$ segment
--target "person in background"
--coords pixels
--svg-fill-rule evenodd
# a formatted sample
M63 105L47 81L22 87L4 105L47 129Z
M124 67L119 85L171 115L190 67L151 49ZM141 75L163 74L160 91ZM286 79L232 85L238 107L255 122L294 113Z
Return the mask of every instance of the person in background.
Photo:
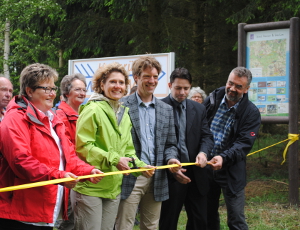
M153 94L158 82L158 77L161 71L161 65L156 59L150 56L142 56L133 62L132 71L137 87L137 91L131 95L122 99L125 106L129 107L129 113L133 126L131 132L136 152L138 158L150 165L160 166L166 164L176 164L180 165L179 167L170 168L170 172L177 172L181 166L179 161L177 148L172 107L157 99ZM118 230L132 230L134 223L138 204L140 208L140 229L157 229L160 215L161 206L161 202L169 198L168 191L166 170L158 170L152 178L146 178L142 176L136 177L130 176L124 176L122 186L122 195L115 227Z
M60 84L60 90L63 97L56 111L57 116L62 120L66 127L66 134L72 143L75 145L76 122L78 118L78 110L80 105L84 102L86 95L86 80L84 76L80 73L76 73L76 74L64 76ZM74 229L74 215L69 198L68 213L68 220L63 221L59 224L58 229L63 230L70 230Z
M184 204L188 219L186 226L188 230L206 229L207 225L206 205L207 203L208 182L207 171L205 168L207 161L207 154L209 154L214 144L213 137L208 125L206 117L206 111L204 106L196 102L187 99L192 83L192 77L188 70L184 68L177 68L171 73L169 85L170 93L167 97L161 100L173 107L178 150L181 162L195 162L199 165L180 169L177 173L168 174L169 196L171 197L167 200L162 202L162 206L159 227L160 230L177 230L178 218Z
M99 68L95 73L93 79L93 93L85 105L80 107L80 115L77 123L76 138L76 150L79 157L89 164L96 166L100 166L103 172L111 172L129 170L129 162L135 160L137 167L144 167L153 168L153 170L141 172L146 179L154 174L154 167L147 165L138 159L135 152L130 131L132 126L128 113L128 108L122 106L119 101L123 96L127 94L127 87L129 83L128 75L123 66L118 63L113 63ZM123 175L121 174L106 176L100 183L96 185L89 182L79 182L71 192L71 201L74 208L75 226L76 230L99 230L113 229L116 217L120 199L121 187ZM141 174L141 173L134 173L135 177Z
M5 114L6 107L10 101L12 97L13 93L13 86L9 79L6 78L2 75L0 75L0 123L3 119Z
M210 185L210 189L208 193L208 203L207 207L208 225L208 230L215 230L220 229L220 221L218 212L220 195L222 190L225 201L227 210L227 224L230 230L247 230L248 228L244 215L245 195L244 189L246 185L246 158L252 147L258 133L261 121L261 117L258 108L248 99L248 92L252 78L251 72L247 69L243 67L235 67L230 73L225 87L218 88L209 95L204 102L207 112L207 118L214 137L215 144L209 156L211 167L207 167Z
M2 230L7 230L11 229L18 230L33 230L52 229L60 214L67 218L68 193L65 193L63 187L72 188L78 183L77 176L102 173L101 171L79 159L75 154L74 147L65 135L65 124L52 112L53 102L58 88L54 83L58 78L57 72L49 66L43 64L35 63L24 68L20 76L20 94L12 99L8 105L6 116L1 125L0 130L0 187L5 187L55 179L72 177L74 180L60 184L56 184L8 192L0 193L0 225ZM98 183L102 178L102 176L90 178L91 183Z
M192 87L189 94L188 99L190 99L199 103L203 103L203 102L206 98L207 96L205 92L199 87Z
M63 121L66 126L66 134L74 145L75 145L76 124L78 117L78 111L79 107L84 101L86 97L86 81L84 76L79 73L71 75L67 75L61 80L60 87L61 95L63 95L63 99L58 107L56 111L58 117Z

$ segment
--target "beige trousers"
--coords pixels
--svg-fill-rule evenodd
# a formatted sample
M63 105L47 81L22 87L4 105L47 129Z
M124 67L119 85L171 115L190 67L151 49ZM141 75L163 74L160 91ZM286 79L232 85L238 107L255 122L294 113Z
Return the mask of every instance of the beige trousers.
M71 190L71 197L72 207L74 207L74 215L75 225L74 230L111 230L113 229L117 213L120 200L120 195L118 195L116 199L110 199L90 196L84 195Z
M159 221L161 207L161 203L154 200L153 178L147 178L143 176L139 176L136 181L135 186L130 196L125 200L121 200L118 212L116 224L115 229L118 230L132 230L133 228L137 209L139 204L140 216L140 230L157 230Z

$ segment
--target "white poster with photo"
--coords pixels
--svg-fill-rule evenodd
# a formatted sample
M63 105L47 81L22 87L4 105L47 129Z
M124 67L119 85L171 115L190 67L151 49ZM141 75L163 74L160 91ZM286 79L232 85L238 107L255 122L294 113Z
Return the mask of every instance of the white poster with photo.
M175 53L172 52L170 53L151 54L141 55L125 56L111 57L99 58L85 59L69 60L69 65L68 74L81 73L86 77L87 83L87 98L92 94L92 83L91 81L94 74L97 69L102 66L108 64L115 62L121 63L129 74L130 84L129 90L134 84L132 73L132 63L138 58L142 56L151 56L157 59L162 66L162 70L159 76L159 82L154 93L155 97L162 98L169 94L168 81L169 83L169 77L171 73L175 68Z

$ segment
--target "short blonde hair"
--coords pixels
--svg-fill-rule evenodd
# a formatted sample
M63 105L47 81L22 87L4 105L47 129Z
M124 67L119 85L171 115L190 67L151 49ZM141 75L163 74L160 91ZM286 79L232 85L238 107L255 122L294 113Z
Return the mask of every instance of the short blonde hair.
M28 87L34 90L36 89L36 86L42 82L51 80L52 79L53 79L55 83L58 79L58 74L56 70L47 65L38 63L34 63L25 67L22 71L20 75L20 90L19 97L24 96L28 99L28 96L26 92L26 87Z
M127 72L123 66L119 63L115 62L110 64L109 64L98 68L93 77L92 82L92 88L96 93L103 94L103 92L101 88L101 82L104 84L112 72L118 72L124 75L126 88L124 95L128 94L127 93L127 89L129 84L129 77Z

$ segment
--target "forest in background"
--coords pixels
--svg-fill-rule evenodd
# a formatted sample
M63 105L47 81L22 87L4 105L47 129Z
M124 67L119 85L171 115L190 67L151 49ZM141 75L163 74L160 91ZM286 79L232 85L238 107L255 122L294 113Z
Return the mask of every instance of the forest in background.
M249 24L288 20L292 17L300 17L300 0L168 0L21 0L0 0L0 23L1 29L0 39L1 55L5 57L5 30L9 37L9 51L7 56L8 60L0 59L0 71L2 74L6 63L17 94L19 88L18 81L20 72L26 65L37 62L47 64L58 70L61 79L68 72L68 60L72 59L95 58L155 53L175 52L175 67L185 67L191 72L194 80L192 86L199 86L209 93L215 88L224 85L229 73L237 64L237 41L238 23L245 23Z

